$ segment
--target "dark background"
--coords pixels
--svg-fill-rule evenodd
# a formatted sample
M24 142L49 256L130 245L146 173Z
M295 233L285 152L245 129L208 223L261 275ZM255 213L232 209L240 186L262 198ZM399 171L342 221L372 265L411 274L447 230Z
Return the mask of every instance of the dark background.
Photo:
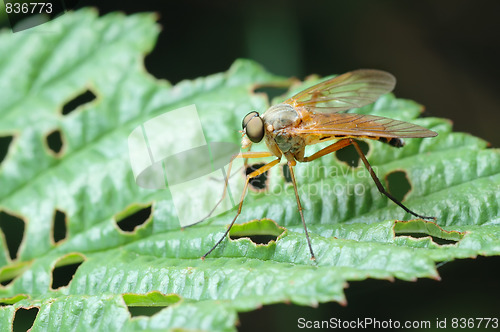
M273 73L301 78L311 74L328 75L360 68L386 69L399 79L395 92L398 97L410 98L426 106L427 115L452 119L455 129L481 137L496 147L500 147L500 65L500 1L433 0L409 1L368 0L348 1L214 1L92 1L80 0L78 6L96 6L102 14L118 10L129 14L145 11L157 12L163 29L155 49L146 58L145 63L148 71L157 77L174 83L227 70L234 60L241 57L255 59ZM500 284L498 280L499 257L456 261L440 266L441 281L421 280L414 282L371 280L351 283L346 292L348 307L342 307L336 303L321 304L317 309L283 304L267 306L253 312L240 314L240 331L267 330L293 330L297 328L297 319L318 320L334 317L347 320L368 317L397 320L432 320L455 317L500 317Z
M96 6L102 14L119 9L128 14L141 11L153 11L160 14L159 23L164 27L155 49L146 59L146 67L156 77L176 82L227 70L236 58L242 57L257 60L273 73L302 78L311 74L328 75L360 68L375 68L387 70L399 79L395 92L398 97L413 99L424 105L428 115L448 118L453 121L455 130L467 132L485 139L496 147L500 147L500 65L500 2L495 0L487 1L454 0L388 1L383 0L331 1L286 1L280 0L228 1L91 1L81 0L78 4Z

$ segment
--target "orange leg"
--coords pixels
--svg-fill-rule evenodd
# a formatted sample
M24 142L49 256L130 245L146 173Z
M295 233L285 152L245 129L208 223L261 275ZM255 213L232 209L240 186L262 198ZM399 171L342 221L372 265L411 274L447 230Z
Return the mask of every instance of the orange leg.
M331 153L346 147L352 144L350 139L342 139L324 148L319 151L308 157L298 158L296 159L300 162L309 162Z
M351 138L346 138L348 139L343 139L326 147L319 151L308 157L301 158L300 162L309 162L328 154L341 149L348 146L352 144L355 148L357 152L370 174L376 185L379 192L387 197L399 206L408 213L420 218L425 219L431 219L436 220L436 217L430 217L421 215L416 213L409 209L389 193L385 189L376 175L361 149L358 144L355 140Z
M223 200L224 196L224 194L220 202L218 202L212 211L205 217L199 221L194 224L196 224L208 218L212 214L215 209L220 203ZM248 159L250 158L244 158L244 165L238 169L238 171L242 169L243 169L243 167L247 168L248 164ZM252 145L250 144L246 153L250 152L251 150ZM233 173L232 175L228 176L229 179L234 177L237 173ZM212 180L219 181L219 180L212 178ZM228 167L228 171L232 170L230 169L232 168ZM231 161L234 160L235 157L234 156L231 160ZM224 173L224 177L225 179L225 175Z
M206 254L201 257L203 259L211 253L226 237L231 229L240 213L241 213L242 207L246 193L250 179L257 177L276 165L280 162L281 158L278 158L247 175L243 191L241 197L237 213L224 234L220 239ZM240 158L257 158L271 156L271 152L251 152L247 153L242 153ZM224 191L224 195L225 195L227 184L227 180ZM226 175L226 180L228 178ZM228 170L229 173L229 167Z
M225 182L222 196L210 212L204 217L195 223L190 225L191 226L199 223L209 218L216 209L224 199L227 191L227 188L230 177L232 166L234 159L239 158L245 158L245 166L246 162L249 158L260 158L274 156L269 152L245 152L233 156L230 161L228 166L227 175L224 176Z

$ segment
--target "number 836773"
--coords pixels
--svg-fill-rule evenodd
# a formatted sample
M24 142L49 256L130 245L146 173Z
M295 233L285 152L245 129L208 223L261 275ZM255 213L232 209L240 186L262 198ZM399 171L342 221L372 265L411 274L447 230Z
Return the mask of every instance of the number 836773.
M48 2L47 3L41 2L43 3L33 2L21 2L23 3L16 2L12 2L8 1L5 3L6 9L6 13L9 14L40 14L45 13L50 14L53 10L52 3Z

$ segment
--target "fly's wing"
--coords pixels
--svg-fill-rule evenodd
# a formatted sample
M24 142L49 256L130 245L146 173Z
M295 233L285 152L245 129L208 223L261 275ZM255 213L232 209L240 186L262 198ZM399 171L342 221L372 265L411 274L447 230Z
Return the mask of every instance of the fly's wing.
M320 83L302 91L284 102L296 107L303 106L310 110L329 113L335 113L354 108L358 108L376 101L380 96L393 90L396 80L393 75L384 71L368 69L362 69L346 73L329 80Z
M286 128L290 133L300 135L306 135L343 136L365 136L395 138L409 138L432 137L437 136L437 133L421 126L402 121L392 119L378 116L355 114L351 113L333 114L318 113L316 114L309 114L310 118L296 127Z

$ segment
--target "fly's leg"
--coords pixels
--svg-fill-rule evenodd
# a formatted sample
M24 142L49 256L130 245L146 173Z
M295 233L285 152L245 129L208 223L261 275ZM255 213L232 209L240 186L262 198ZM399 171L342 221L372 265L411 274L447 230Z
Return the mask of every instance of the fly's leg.
M310 156L296 159L300 162L310 162L321 157L346 147L350 145L351 144L350 139L342 139L324 148Z
M246 157L248 158L244 158L244 165L238 169L238 171L234 173L229 176L228 174L228 176L229 179L233 178L239 171L243 169L243 167L247 168L248 164L248 159L250 158ZM252 145L250 144L246 153L250 152L251 150ZM230 167L228 167L228 173L229 175L230 173ZM202 219L200 220L202 221L208 218L208 216ZM234 156L231 160L231 161L234 160L235 157ZM219 181L219 180L212 178L212 180L214 180ZM224 173L224 177L225 179L225 175ZM212 210L210 214L213 212ZM200 222L199 220L197 223ZM217 206L219 204L218 202ZM270 154L269 156L271 156Z
M315 256L312 247L309 235L303 214L303 209L301 205L297 187L297 185L295 177L293 168L296 164L295 160L291 159L292 160L288 160L288 166L293 185L298 208L301 218L305 232L307 241L311 256L311 260L315 260Z
M323 156L341 149L346 147L352 144L355 148L360 157L375 183L379 192L387 197L399 206L408 213L420 218L425 219L431 219L436 220L436 218L434 217L423 216L412 211L405 206L389 193L385 189L376 175L357 142L351 138L347 138L338 141L328 146L308 157L304 157L296 160L303 162L309 162L319 158Z
M294 159L295 158L300 162L309 162L319 158L325 155L333 152L343 148L351 144L348 139L343 139L328 146L308 157L297 157L285 154L288 160L288 166L294 189L294 191L298 208L302 223L304 228L307 241L308 245L311 255L311 260L315 260L315 256L312 247L309 235L303 214L303 209L300 202L300 198L298 193L297 184L295 177L293 168L296 163Z
M349 139L354 146L365 166L368 170L377 187L379 192L383 194L395 203L408 213L420 218L425 219L431 219L436 220L436 217L423 216L414 212L409 209L394 197L385 190L385 189L376 175L357 142L352 139Z
M202 260L207 256L225 239L240 213L241 213L242 207L249 182L252 178L256 177L262 174L274 166L278 164L281 158L279 158L269 163L254 171L247 175L245 183L236 215L228 227L224 234L220 239L206 254L201 257ZM241 158L259 158L263 155L256 156L258 157L253 156L249 156L244 154L240 154L243 155ZM267 153L266 157L270 155L270 153L264 152L252 152L252 154L262 154ZM226 186L227 188L227 181Z
M227 188L230 177L232 165L234 159L239 158L244 158L246 162L250 158L258 158L269 157L273 155L269 152L246 152L244 153L240 153L232 157L229 163L227 173L224 177L225 178L225 182L223 191L222 196L216 204L208 214L204 217L192 225L197 224L209 218L224 199L227 191Z

